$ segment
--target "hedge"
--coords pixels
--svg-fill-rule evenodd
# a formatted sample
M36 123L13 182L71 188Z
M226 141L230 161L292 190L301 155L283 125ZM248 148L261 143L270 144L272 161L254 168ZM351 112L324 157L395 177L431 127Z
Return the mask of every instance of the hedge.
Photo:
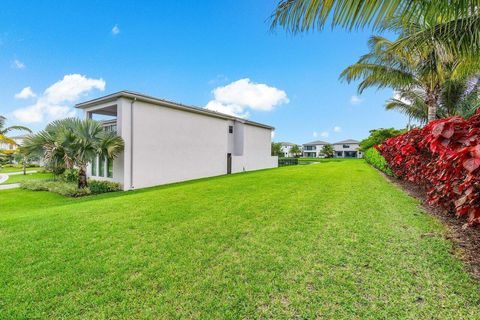
M428 200L430 204L437 204L455 213L459 216L466 216L469 225L480 224L480 109L474 116L467 120L459 116L451 117L432 121L423 128L417 128L399 136L388 139L377 148L386 160L393 173L401 179L410 181L427 189Z
M363 157L366 162L388 175L391 176L392 172L388 165L387 161L385 159L376 148L369 148L364 152L364 156Z

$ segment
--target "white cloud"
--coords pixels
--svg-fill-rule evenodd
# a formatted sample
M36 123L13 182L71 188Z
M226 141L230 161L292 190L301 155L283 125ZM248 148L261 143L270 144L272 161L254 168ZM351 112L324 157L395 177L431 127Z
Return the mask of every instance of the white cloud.
M213 89L214 100L211 100L206 106L207 109L241 117L248 117L249 113L248 109L260 111L270 111L281 104L288 103L289 100L285 91L263 84L254 83L247 78L241 79L224 86Z
M46 89L42 95L38 97L35 104L15 110L12 114L20 121L26 123L37 123L46 120L50 121L67 117L75 116L75 111L67 104L74 102L87 93L94 89L104 91L106 82L102 79L91 79L79 74L65 75L63 79L58 81Z
M342 129L340 126L335 126L333 130L334 132L339 133L343 130Z
M275 131L272 130L271 133L271 138L273 139L275 136Z
M400 101L406 104L412 104L412 102L408 99L404 97L402 97L401 93L395 90L394 89L393 95L393 99L399 100Z
M350 102L352 105L356 105L360 104L363 100L358 96L357 95L353 95L350 100Z
M26 67L26 65L24 63L17 59L16 59L12 61L12 65L11 63L12 68L17 69L25 69Z
M329 132L328 131L324 131L320 133L320 136L324 138L327 138L329 136Z
M118 35L120 32L120 30L117 24L115 25L114 25L111 31L112 35Z
M318 136L318 133L317 132L313 132L312 136L315 138L319 137Z
M20 92L14 95L15 98L18 99L26 99L34 97L36 97L36 95L31 88L32 87L28 87L30 86L23 88Z

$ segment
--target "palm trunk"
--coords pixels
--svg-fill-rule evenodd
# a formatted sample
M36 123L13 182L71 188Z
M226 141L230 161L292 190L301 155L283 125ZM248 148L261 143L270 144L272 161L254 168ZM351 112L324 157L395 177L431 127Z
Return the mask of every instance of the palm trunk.
M26 175L26 156L24 156L23 159L23 175Z
M78 188L81 189L88 187L87 182L86 167L83 165L79 167L78 178Z
M437 89L435 89L427 93L427 97L426 102L428 108L427 123L437 118L437 112L438 98L439 94Z

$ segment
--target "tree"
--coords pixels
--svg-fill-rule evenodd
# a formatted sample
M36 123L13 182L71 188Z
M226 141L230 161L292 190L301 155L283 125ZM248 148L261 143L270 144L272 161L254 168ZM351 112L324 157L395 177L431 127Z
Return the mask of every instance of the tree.
M324 144L322 148L320 152L320 153L325 155L325 156L329 158L329 157L333 157L334 153L334 150L333 145L329 144Z
M22 126L16 125L8 127L5 127L6 119L5 117L1 116L0 117L0 142L1 142L13 145L17 145L17 143L11 138L7 136L7 133L17 130L18 131L25 131L31 134L31 130L29 128Z
M359 94L369 87L383 88L388 87L392 88L397 92L397 96L389 100L386 105L387 109L396 109L404 112L422 122L428 122L438 117L455 113L456 106L460 101L468 96L467 91L471 89L469 83L475 82L475 88L478 88L477 76L480 70L480 62L470 59L461 59L447 52L440 46L433 47L423 51L400 48L395 48L395 43L379 36L372 36L369 41L369 53L365 54L354 64L348 67L341 73L340 78L349 82L356 80L361 80L358 88ZM457 94L452 94L454 89Z
M360 150L364 152L369 149L373 147L382 143L387 139L396 136L405 132L406 131L402 129L386 128L381 128L379 129L374 129L369 131L370 133L369 137L363 140L359 143L360 149Z
M86 167L97 156L101 158L114 159L120 154L123 149L124 145L123 139L110 131L105 131L101 123L90 119L81 120L76 118L67 118L69 119L58 120L51 123L42 131L34 135L27 136L22 147L26 154L38 154L44 157L46 163L55 168L71 169L77 167L79 171L78 174L78 188L83 188L87 187Z
M377 31L382 31L389 28L394 22L407 31L408 36L401 38L397 41L396 46L414 48L428 48L439 44L445 47L448 51L465 56L473 56L478 54L480 49L480 16L478 0L437 0L433 1L413 0L354 1L350 0L280 0L271 17L271 29L280 26L293 33L304 32L314 29L322 30L329 20L333 26L341 26L351 30L368 26Z
M294 157L298 157L301 153L302 152L299 146L297 145L293 145L290 150L290 152Z
M274 156L283 156L282 149L282 145L283 144L279 143L272 142L271 145L271 155Z

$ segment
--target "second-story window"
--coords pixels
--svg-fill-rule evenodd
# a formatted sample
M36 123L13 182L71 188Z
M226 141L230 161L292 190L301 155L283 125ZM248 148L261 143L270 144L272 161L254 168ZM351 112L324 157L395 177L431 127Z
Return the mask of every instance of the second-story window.
M229 126L228 131L229 133L233 133L233 126Z
M343 148L350 148L350 146L346 144L343 144Z

